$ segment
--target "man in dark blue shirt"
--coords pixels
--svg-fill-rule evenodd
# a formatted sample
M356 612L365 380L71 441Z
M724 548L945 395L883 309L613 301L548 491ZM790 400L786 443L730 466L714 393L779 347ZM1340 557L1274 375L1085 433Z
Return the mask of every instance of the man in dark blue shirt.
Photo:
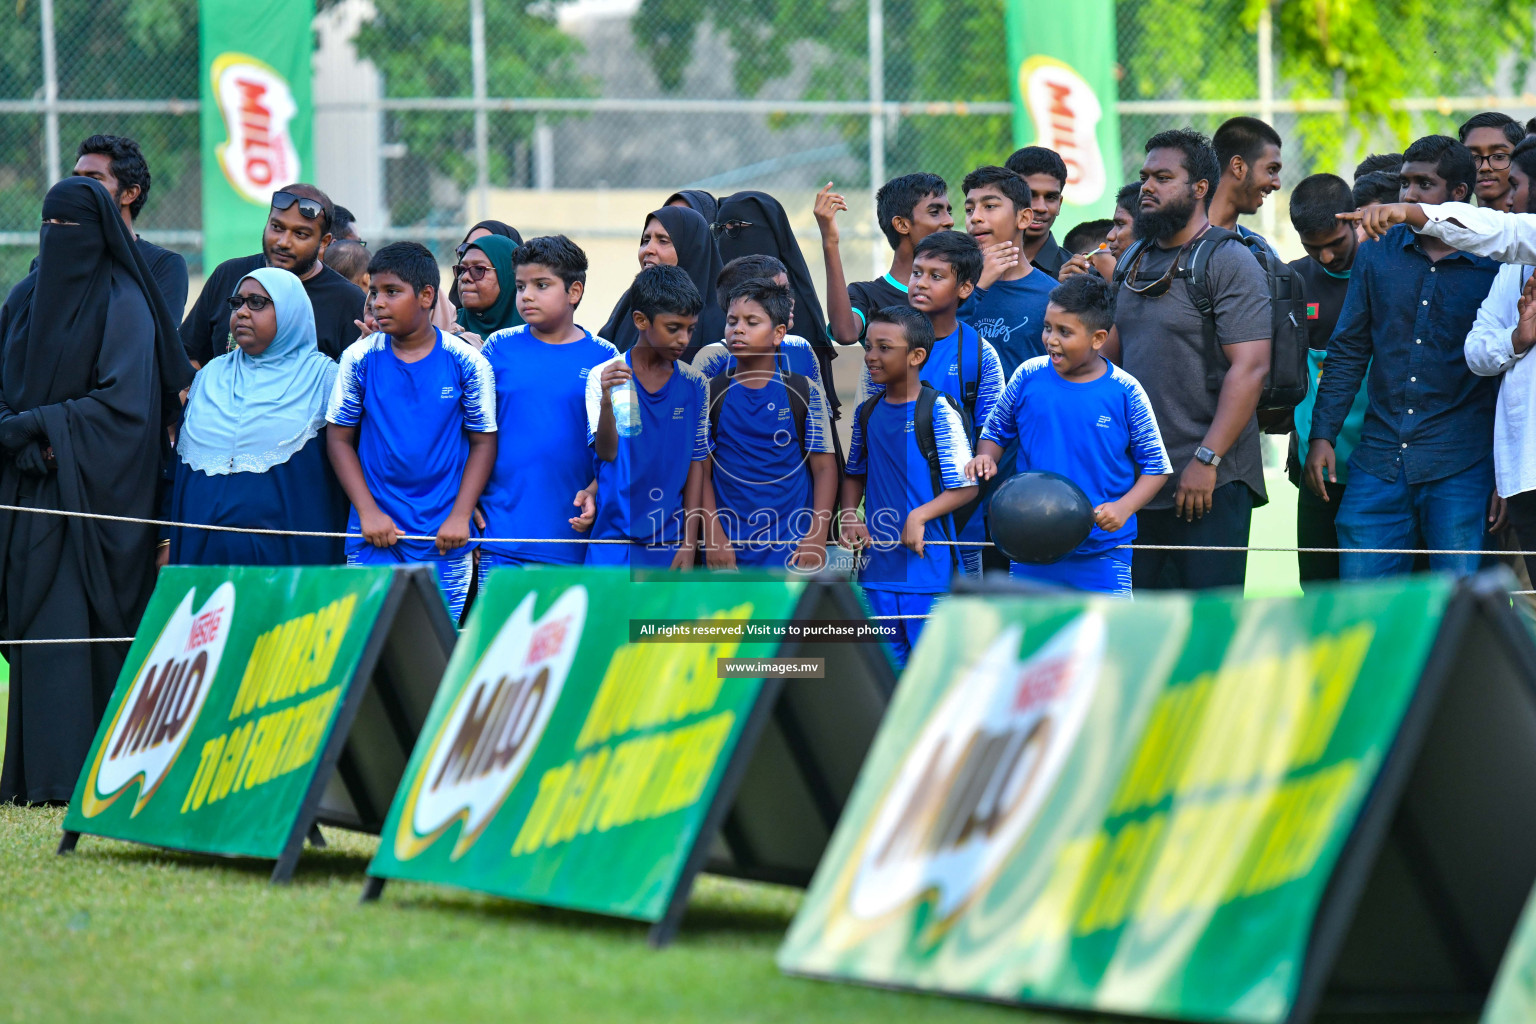
M1465 362L1463 343L1498 271L1498 265L1397 224L1379 240L1360 245L1338 325L1330 341L1313 415L1305 472L1315 493L1336 480L1334 444L1369 365L1368 404L1362 435L1349 462L1350 480L1336 519L1340 548L1409 550L1424 547L1465 553L1429 556L1431 569L1469 575L1479 564L1493 484L1492 444L1496 383L1474 375ZM1453 138L1432 136L1418 140L1404 153L1402 201L1420 203L1464 201L1477 173L1470 151ZM1346 550L1339 561L1342 579L1378 578L1411 572L1411 553L1356 554Z

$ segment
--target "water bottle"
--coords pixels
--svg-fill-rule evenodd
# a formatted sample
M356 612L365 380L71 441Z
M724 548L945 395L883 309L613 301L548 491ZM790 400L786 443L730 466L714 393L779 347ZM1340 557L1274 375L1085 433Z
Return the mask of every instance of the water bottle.
M642 429L641 414L638 397L633 380L629 379L611 388L611 401L618 435L622 437L634 437L640 435Z

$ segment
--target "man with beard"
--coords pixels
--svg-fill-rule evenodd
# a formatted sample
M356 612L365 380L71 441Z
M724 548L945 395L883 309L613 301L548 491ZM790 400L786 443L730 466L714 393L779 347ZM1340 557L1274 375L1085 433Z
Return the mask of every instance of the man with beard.
M1267 196L1280 188L1281 154L1282 139L1270 125L1256 118L1243 116L1230 119L1220 126L1211 141L1221 173L1208 202L1208 217L1211 223L1244 236L1252 236L1257 234L1238 224L1238 216L1256 214Z
M1500 379L1493 431L1493 461L1497 494L1506 501L1508 517L1525 549L1536 547L1536 432L1529 428L1536 419L1536 365L1525 358L1536 341L1536 293L1531 264L1536 264L1536 211L1531 184L1536 177L1536 139L1525 139L1514 149L1508 171L1513 214L1456 203L1423 206L1398 203L1362 220L1367 230L1380 235L1393 223L1405 223L1424 236L1436 238L1463 251L1504 261L1464 343L1464 357L1473 374ZM1536 573L1536 559L1527 558L1527 570Z
M1134 243L1117 266L1116 328L1106 349L1146 389L1176 473L1139 515L1139 544L1160 545L1246 546L1252 509L1266 501L1256 411L1271 358L1271 309L1263 269L1234 234L1212 226L1206 218L1206 197L1219 172L1208 139L1191 129L1160 132L1147 141ZM1242 585L1246 578L1245 552L1138 550L1133 554L1132 577L1134 589L1173 587L1196 589ZM1212 244L1203 280L1213 308L1204 315L1191 297L1189 271L1193 248ZM1209 350L1206 335L1207 316L1213 318L1219 357Z
M1360 245L1317 393L1305 472L1314 494L1336 474L1335 443L1360 384L1368 375L1369 402L1359 441L1349 461L1349 485L1336 517L1342 579L1372 579L1404 574L1414 567L1410 549L1429 548L1450 553L1429 555L1429 569L1467 576L1479 566L1494 479L1492 441L1497 385L1469 370L1463 344L1498 271L1494 261L1464 250L1454 228L1429 229L1427 221L1479 222L1485 217L1504 222L1508 215L1465 205L1477 173L1471 152L1454 138L1429 135L1406 149L1401 172L1404 201L1340 215L1341 220L1360 220L1372 240Z
M333 206L326 194L311 184L291 184L274 193L260 253L223 262L210 274L198 299L180 328L181 341L190 359L199 367L229 350L229 310L226 300L250 272L263 266L284 269L300 277L313 308L319 350L334 360L360 335L356 322L364 314L364 291L321 262L325 248L332 240Z

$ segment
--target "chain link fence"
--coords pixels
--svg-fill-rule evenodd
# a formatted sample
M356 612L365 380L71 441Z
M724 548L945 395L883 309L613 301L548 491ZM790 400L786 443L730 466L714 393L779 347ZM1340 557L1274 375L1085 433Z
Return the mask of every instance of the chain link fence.
M321 0L314 27L315 181L356 214L366 239L411 237L434 242L445 259L469 221L499 215L529 234L564 229L587 247L623 249L630 266L644 211L678 188L763 189L783 197L814 264L817 250L809 205L816 189L830 179L850 198L843 248L851 277L864 276L888 255L872 221L872 190L886 177L922 169L956 181L977 164L1000 162L1012 148L1003 0L579 0L525 4L483 0ZM1124 0L1116 7L1124 180L1132 178L1148 134L1186 123L1208 131L1236 112L1267 117L1287 139L1287 182L1319 169L1343 172L1369 150L1398 148L1413 135L1450 130L1472 111L1495 106L1523 119L1536 111L1527 83L1532 11L1506 0L1462 11L1402 0L1368 3L1382 47L1369 68L1331 70L1326 4L1253 0ZM197 0L15 0L0 19L0 284L14 283L34 256L38 203L50 180L69 172L79 140L96 131L130 135L141 141L155 179L138 226L142 234L186 253L195 276L201 274Z

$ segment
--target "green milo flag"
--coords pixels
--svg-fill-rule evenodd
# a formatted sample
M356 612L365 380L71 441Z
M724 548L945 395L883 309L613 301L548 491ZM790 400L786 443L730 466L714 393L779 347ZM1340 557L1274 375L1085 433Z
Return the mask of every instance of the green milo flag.
M169 567L163 570L80 778L64 824L67 830L198 852L277 859L293 839L294 827L392 581L391 569L344 568Z
M626 572L571 568L497 572L489 577L456 647L386 820L369 875L441 883L539 903L657 922L670 908L728 765L764 690L760 678L719 678L717 658L770 656L779 641L631 642L631 619L789 619L805 588L804 582L732 580L682 576L665 582L635 583Z
M1116 191L1123 185L1117 100L1115 19L1114 0L1080 0L1062 5L1033 0L1007 0L1006 23L1016 146L1040 145L1060 153L1068 168L1062 215L1064 225L1112 216Z
M1453 589L1448 580L1427 578L1329 589L1293 601L1245 601L1224 596L1166 595L1121 602L1101 599L958 598L940 605L914 654L804 903L778 955L786 971L1042 1005L1180 1019L1262 1022L1290 1020L1339 859L1393 749L1426 667ZM1473 660L1496 646L1486 640L1445 653L1491 680ZM1406 775L1411 749L1395 759L1394 779ZM1473 685L1452 676L1445 692ZM1452 744L1489 744L1467 734Z
M258 251L271 194L287 184L312 178L311 60L313 45L314 0L200 0L200 114L204 264L207 272L225 260Z

